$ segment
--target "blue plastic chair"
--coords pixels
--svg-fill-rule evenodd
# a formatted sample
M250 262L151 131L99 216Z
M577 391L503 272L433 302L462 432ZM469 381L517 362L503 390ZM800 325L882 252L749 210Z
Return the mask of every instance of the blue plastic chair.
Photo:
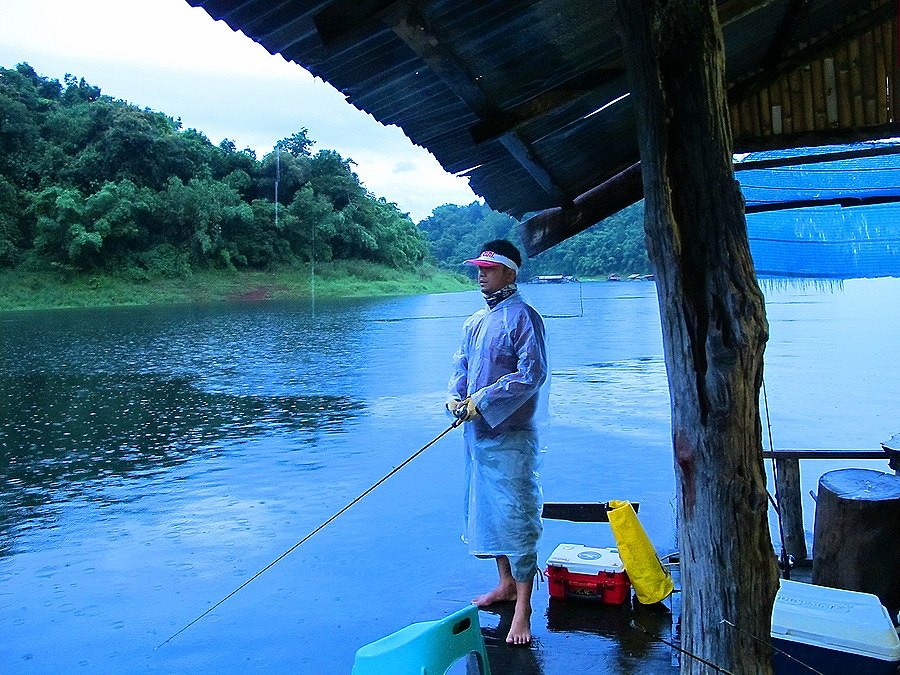
M442 619L412 624L394 633L362 647L356 653L352 675L444 675L449 668L461 658L471 653L476 653L481 674L490 675L490 669L483 637L481 631L477 606L471 605Z

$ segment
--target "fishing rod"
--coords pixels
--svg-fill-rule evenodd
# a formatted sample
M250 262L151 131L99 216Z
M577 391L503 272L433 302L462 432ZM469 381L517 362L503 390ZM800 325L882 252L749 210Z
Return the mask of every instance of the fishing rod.
M462 424L464 416L457 414L452 424L358 496L284 552L243 583L157 646L155 650L160 648L191 627L262 575L328 525L398 472L451 431Z

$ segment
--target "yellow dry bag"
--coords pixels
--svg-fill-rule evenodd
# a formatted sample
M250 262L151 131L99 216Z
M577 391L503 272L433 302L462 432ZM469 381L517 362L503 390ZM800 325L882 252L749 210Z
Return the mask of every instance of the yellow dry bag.
M630 502L613 500L609 503L608 519L618 547L619 553L638 600L641 604L653 604L661 601L670 595L675 587L670 572L662 564L648 536L640 523Z

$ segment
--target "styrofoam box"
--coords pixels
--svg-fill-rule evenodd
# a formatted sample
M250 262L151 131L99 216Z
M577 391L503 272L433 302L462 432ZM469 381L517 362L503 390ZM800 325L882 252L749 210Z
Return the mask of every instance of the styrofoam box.
M775 672L779 674L809 672L807 665L825 673L897 673L900 662L900 639L886 610L875 595L785 580L781 580L781 584L773 605L771 633L775 648Z

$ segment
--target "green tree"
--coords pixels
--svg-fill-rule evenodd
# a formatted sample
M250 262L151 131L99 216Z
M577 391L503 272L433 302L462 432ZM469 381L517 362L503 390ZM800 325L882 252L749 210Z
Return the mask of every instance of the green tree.
M38 192L32 200L32 211L36 218L34 249L52 263L59 265L86 268L93 266L94 258L102 243L102 237L98 234L90 231L85 227L84 204L84 197L76 188L51 187Z
M314 192L311 186L307 185L298 191L286 211L287 219L281 223L281 233L298 261L327 261L335 258L332 245L337 232L343 224L343 218L333 210L333 206L327 198Z
M232 267L239 261L234 260L235 247L229 244L228 237L231 232L240 232L248 222L253 222L253 211L241 198L237 191L220 182L209 179L192 179L186 184L176 177L171 177L161 195L160 208L156 215L159 231L165 241L186 247L192 262L200 266L206 265Z
M17 188L0 174L0 267L12 267L20 261L27 245L20 228L17 215L21 210Z
M311 149L314 143L308 136L308 131L305 127L288 137L277 142L275 146L295 158L311 156Z

